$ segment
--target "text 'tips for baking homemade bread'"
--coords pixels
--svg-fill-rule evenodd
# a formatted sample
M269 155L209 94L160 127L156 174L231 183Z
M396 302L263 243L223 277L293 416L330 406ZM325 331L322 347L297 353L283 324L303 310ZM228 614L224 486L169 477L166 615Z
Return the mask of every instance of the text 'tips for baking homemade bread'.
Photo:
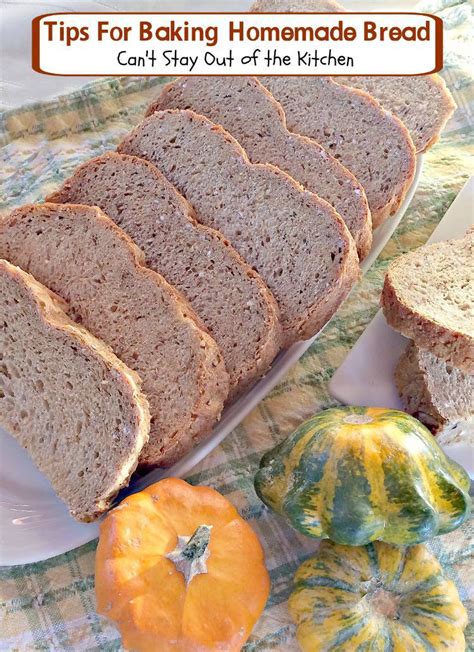
M58 495L67 505L72 515L78 520L91 521L107 510L119 489L126 485L137 464L140 451L148 439L150 417L147 402L140 390L140 379L118 359L106 345L69 319L63 310L64 304L31 276L4 260L0 260L0 304L2 316L0 332L0 349L3 355L0 370L0 422L27 451L39 469L46 475Z
M114 153L108 153L84 163L63 186L46 200L61 203L75 203L99 206L114 222L124 230L143 251L148 267L160 273L185 296L219 346L230 376L231 392L233 396L240 393L266 371L281 347L281 330L276 302L260 278L219 233L198 223L194 218L191 206L153 165L140 158Z
M289 176L270 165L251 164L239 143L221 127L190 111L173 110L155 113L143 121L119 146L119 152L140 156L155 164L191 203L199 221L222 232L248 263L256 269L275 296L281 313L285 344L311 337L326 323L346 296L359 274L355 244L343 221L329 204L303 189Z
M183 455L202 437L208 434L221 412L228 390L228 378L221 355L213 339L198 326L194 313L183 297L159 275L144 266L144 255L126 234L113 223L98 207L51 204L22 206L0 222L0 256L20 266L64 299L69 304L71 317L113 348L114 353L139 375L143 382L143 390L150 403L151 420L150 439L141 454L140 463L151 465L168 465Z

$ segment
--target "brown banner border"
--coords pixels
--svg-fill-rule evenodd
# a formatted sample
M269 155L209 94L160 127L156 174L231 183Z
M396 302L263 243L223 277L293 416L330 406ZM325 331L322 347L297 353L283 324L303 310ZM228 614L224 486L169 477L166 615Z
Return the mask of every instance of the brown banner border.
M42 70L40 66L40 38L39 34L40 22L43 18L53 16L76 15L157 15L182 15L186 16L193 15L274 15L278 12L262 12L257 14L252 12L56 12L43 14L32 19L32 68L35 72L49 76L70 77L138 77L180 76L168 73L138 73L110 74L104 73L99 75L91 73L87 74L65 74L53 73ZM431 14L419 12L346 12L339 14L332 12L282 12L278 15L305 15L310 14L317 15L321 14L328 15L403 15L424 16L434 19L435 27L435 67L429 72L410 74L391 74L353 75L351 76L390 77L400 77L427 76L440 71L443 67L443 20L438 16ZM293 74L273 73L248 74L253 77L272 76L286 76L290 77L311 76L329 76L334 77L345 76L349 73L318 73ZM215 73L199 74L187 73L187 76L225 77L244 76L239 74L225 73L219 74Z

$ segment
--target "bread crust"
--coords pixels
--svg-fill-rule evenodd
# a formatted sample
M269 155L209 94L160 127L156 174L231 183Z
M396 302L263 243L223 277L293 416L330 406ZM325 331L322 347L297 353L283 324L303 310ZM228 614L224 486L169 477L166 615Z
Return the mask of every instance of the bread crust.
M351 88L366 91L378 101L385 108L401 119L410 133L417 153L424 153L438 141L442 131L456 108L454 99L441 76L436 73L430 75L405 77L390 76L382 78L378 76L349 76L339 75L332 77L333 81ZM346 13L346 9L336 0L256 0L249 10L254 13L271 12L321 12ZM422 129L418 128L420 112L416 105L412 112L409 105L416 91L412 84L418 84L422 95L426 97L426 86L432 82L432 88L436 93L436 97L431 99L431 117L435 112L436 120L430 117L429 122L422 125ZM373 85L377 86L381 81L392 88L388 95L381 88L379 93ZM398 82L402 84L402 90L397 86Z
M269 91L254 77L236 78L217 81L213 77L207 78L180 77L164 86L160 94L150 105L145 114L146 118L158 110L189 109L205 116L231 133L243 148L252 163L268 163L283 170L309 191L330 202L346 223L355 241L360 261L367 256L372 244L372 222L365 191L354 175L335 158L311 138L290 132L287 127L286 117L281 106ZM242 101L251 109L258 106L259 114L255 124L235 120L234 115L240 115ZM334 196L334 179L338 180L337 193L341 193L341 186L349 186L353 198L350 215L338 194L332 202L330 196ZM226 102L233 101L232 116L227 118L225 108L221 109L220 95L216 95L221 89L220 84L224 84L231 98L225 97ZM194 98L203 90L215 95L204 109L202 102ZM319 174L318 164L321 160L326 169L322 181ZM302 168L297 169L297 162L300 158L304 161ZM279 153L275 154L274 145L278 143Z
M287 118L288 125L291 130L312 138L326 149L335 152L339 159L355 176L365 189L372 217L372 227L376 228L397 211L406 195L413 181L416 167L415 148L409 132L401 121L383 108L377 100L367 93L358 89L350 88L327 78L318 81L314 78L290 78L263 77L259 79L282 106ZM279 90L276 84L283 84L285 88L291 88L294 83L305 83L305 98L312 108L314 120L317 120L316 109L319 103L314 101L314 96L311 91L311 84L325 83L330 92L337 90L337 94L344 93L352 102L358 98L364 107L376 112L381 120L382 118L393 132L399 134L400 144L405 149L402 159L405 170L395 183L390 183L384 190L382 194L371 188L368 181L372 176L369 159L365 156L360 155L359 160L348 163L345 156L330 148L337 143L326 143L319 138L313 122L307 111L296 115L289 103ZM353 105L345 115L352 119L355 115ZM342 107L344 102L338 101L338 108ZM361 151L356 142L353 147ZM342 128L335 124L338 131ZM372 156L372 151L366 154ZM351 150L352 156L355 150ZM376 164L380 167L380 161Z
M94 504L84 506L81 511L71 508L71 515L78 520L88 522L96 519L111 506L112 501L122 487L127 486L130 477L137 467L139 456L149 437L150 416L148 402L141 390L141 381L137 374L128 368L112 351L105 343L91 335L86 329L72 321L63 310L68 307L62 300L26 272L4 260L0 260L0 271L13 279L27 291L36 305L36 312L39 320L49 329L70 341L87 357L95 359L98 364L105 366L114 383L119 384L123 389L123 393L128 396L134 411L132 426L135 432L134 443L122 465L117 471L115 482L110 486L104 488ZM13 434L12 422L8 421L6 414L2 414L2 422ZM80 462L72 460L74 473L80 466ZM64 500L64 494L59 487L54 487Z
M371 95L386 109L390 111L402 121L409 131L418 154L426 152L439 140L442 131L456 109L456 104L452 95L442 77L436 74L419 77L352 77L338 76L333 78L334 82L356 89L363 90ZM408 102L412 100L417 90L426 98L428 85L436 97L431 97L431 119L419 127L420 111L415 99L413 110L403 102L405 98ZM379 87L383 84L388 86L388 90Z
M443 111L437 124L437 129L426 142L424 146L420 146L417 151L420 153L424 153L439 141L441 134L447 123L454 113L457 107L455 100L444 80L440 75L435 73L429 77L438 89L442 98Z
M229 367L230 379L230 388L228 401L233 400L241 394L266 372L281 348L282 336L278 306L273 296L258 274L250 267L224 237L221 233L198 222L191 206L187 201L152 163L138 157L112 152L108 152L81 165L70 178L65 181L62 187L47 197L45 202L62 203L73 203L78 200L82 201L80 189L81 180L89 171L93 174L97 166L111 162L121 165L142 166L148 174L155 178L157 187L165 187L179 205L182 219L193 225L197 232L205 234L214 241L216 247L224 250L229 264L234 266L243 275L252 281L252 290L257 290L265 307L266 330L261 333L259 345L253 352L252 358L245 360L245 366L232 373ZM226 351L216 331L214 336L220 346L226 363ZM205 325L206 320L199 315L203 330L209 332ZM166 276L166 270L156 268L155 271ZM181 289L186 298L193 305L192 301L186 294L186 290ZM135 235L126 229L133 241ZM227 298L223 297L223 307ZM114 215L108 216L114 221ZM245 332L239 334L245 337ZM148 251L144 249L145 256Z
M411 135L417 154L421 154L437 143L444 128L456 109L456 103L442 77L436 73L430 75L401 77L393 76L386 77L376 76L369 77L359 76L334 75L331 79L337 83L350 88L363 90L371 95L386 109L398 117L404 123ZM335 0L256 0L249 10L254 13L275 12L322 12L347 13L346 9ZM409 105L417 90L425 98L427 94L426 85L431 83L437 97L431 97L430 106L431 116L420 126L420 114L419 103L415 103L414 110ZM389 89L388 94L380 87L380 83L388 85ZM402 83L402 90L397 84Z
M474 373L474 332L468 327L469 311L472 307L472 298L469 294L469 282L471 282L472 248L474 237L474 231L470 230L463 239L449 241L423 246L398 258L391 263L386 273L381 299L384 314L389 325L414 342L416 346L429 352L464 372L470 374ZM426 288L427 282L426 274L423 278L423 294L416 294L418 279L426 265L428 265L430 287ZM431 299L424 310L420 302L429 292ZM437 303L436 291L441 293ZM446 293L442 288L446 284ZM464 307L458 307L462 302Z
M404 301L399 295L390 278L386 276L383 288L381 301L385 318L390 326L408 338L414 340L418 347L426 350L443 359L467 373L474 373L474 344L473 339L458 331L453 330L431 320L408 305Z
M458 369L444 362L430 353L419 349L411 341L400 359L395 371L395 381L406 411L417 418L430 428L433 432L437 432L450 422L455 423L461 420L471 419L474 414L474 376L463 373Z
M323 300L316 300L305 313L299 319L285 322L283 315L283 346L289 346L300 339L308 339L314 335L325 325L329 314L333 314L337 307L346 297L350 289L360 276L360 272L357 253L354 241L341 217L328 203L307 191L291 177L274 166L267 164L252 164L245 151L235 138L225 130L222 126L214 124L205 117L188 110L168 110L153 114L147 118L120 143L117 149L120 153L140 155L134 147L135 138L139 138L142 129L156 120L166 119L167 116L179 116L197 124L204 129L217 134L233 148L233 156L237 155L246 167L264 171L265 175L275 175L282 182L304 194L305 198L316 207L321 208L331 214L331 219L337 227L338 237L342 245L341 256L344 261L337 284L326 294ZM265 282L269 284L271 290L271 285L261 271L257 269ZM239 250L238 242L230 242ZM196 216L200 221L204 218L200 214ZM146 159L150 160L153 155L147 154ZM278 303L278 298L273 290L275 296ZM283 308L279 304L280 312Z
M27 205L15 210L0 223L0 234L4 234L6 250L8 241L7 228L18 220L27 219L29 215L47 215L61 211L74 215L85 212L88 217L107 231L112 232L114 238L120 240L123 246L120 254L128 256L128 262L135 275L150 280L152 285L161 288L172 300L179 318L196 336L196 341L200 342L199 348L205 350L206 354L201 358L200 375L198 382L199 399L193 407L193 418L178 428L173 438L162 442L161 437L155 430L153 418L149 441L142 451L140 458L140 465L152 465L169 466L185 449L189 450L193 442L208 435L220 416L229 388L228 375L220 352L215 342L205 330L199 318L177 290L160 275L144 266L144 254L126 234L98 208L76 204L63 205L48 203L40 205Z

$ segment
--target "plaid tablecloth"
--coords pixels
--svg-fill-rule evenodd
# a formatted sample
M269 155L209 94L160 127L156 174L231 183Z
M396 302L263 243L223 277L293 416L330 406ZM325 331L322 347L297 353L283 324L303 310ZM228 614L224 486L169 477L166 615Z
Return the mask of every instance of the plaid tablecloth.
M328 381L377 310L384 271L391 259L425 242L472 171L472 118L473 82L467 73L467 44L470 4L436 1L424 4L426 9L439 11L446 21L448 50L445 76L456 98L459 108L440 142L426 156L423 174L415 197L401 224L375 264L317 341L274 390L232 434L191 473L187 480L212 486L228 497L257 532L264 546L272 584L269 602L245 650L297 650L293 630L286 605L295 569L314 549L314 542L297 534L278 517L268 511L256 497L253 487L253 478L262 454L286 437L297 424L314 413L336 404L327 392ZM40 103L2 115L1 159L4 178L0 208L3 212L16 205L41 200L84 160L113 148L120 138L140 119L147 104L158 92L163 79L115 78L95 83L78 92L49 103ZM94 560L96 541L43 563L3 569L0 574L0 650L121 650L120 639L116 629L96 614L94 592ZM472 613L473 549L472 523L454 533L438 538L429 544L458 588L462 599ZM474 644L473 632L468 629L468 639Z

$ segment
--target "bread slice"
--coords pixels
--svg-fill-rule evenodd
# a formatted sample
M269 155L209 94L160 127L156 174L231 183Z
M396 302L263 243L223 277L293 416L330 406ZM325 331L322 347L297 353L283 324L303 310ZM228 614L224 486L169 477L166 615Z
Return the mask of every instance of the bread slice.
M153 165L140 158L113 153L108 153L83 164L60 189L46 200L61 203L76 203L99 206L113 221L125 231L144 252L147 266L160 273L185 296L219 346L229 373L232 397L239 394L265 372L278 352L281 344L281 330L276 302L260 278L217 231L198 224L188 203Z
M314 139L351 171L364 187L372 216L374 229L397 211L413 180L415 169L415 150L408 131L400 120L383 109L378 102L365 92L337 84L327 77L284 77L272 76L259 79L282 106L286 116L288 129Z
M345 11L341 4L335 0L256 0L252 5L249 11L255 13L285 13L314 12L324 12L339 13Z
M309 190L329 202L342 217L355 241L361 259L367 255L371 247L372 235L370 214L364 190L352 174L313 140L290 132L286 127L286 121L282 108L264 87L254 77L201 77L182 77L164 87L161 94L148 108L147 115L166 109L190 109L221 125L238 140L253 163L271 163L287 173Z
M110 345L116 354L142 378L144 391L150 403L151 420L150 439L140 455L140 463L148 465L169 465L188 451L196 441L207 434L219 416L228 391L228 378L221 355L213 339L200 328L190 306L161 276L145 267L143 254L125 233L97 208L77 205L44 204L25 206L14 211L0 223L0 256L23 268L69 303L71 317Z
M0 260L0 299L1 309L0 348L2 355L0 370L0 422L28 452L37 466L47 477L60 498L67 504L72 516L81 521L91 521L107 510L118 491L125 485L137 465L139 454L148 438L150 420L147 401L141 392L139 378L118 359L106 345L69 319L63 310L64 303L28 274L4 260Z
M388 323L396 330L415 342L418 348L430 351L435 356L469 374L474 373L474 234L471 230L462 240L454 240L423 246L398 258L390 264L386 274L381 300L384 313Z
M338 83L367 92L380 102L382 106L400 119L410 132L417 153L424 152L437 142L443 129L456 108L454 100L444 81L439 75L432 75L399 77L395 76L338 76L333 79Z
M300 187L287 175L272 166L250 163L242 147L221 127L190 111L173 110L155 113L143 121L119 146L119 152L142 157L155 164L190 202L201 222L222 232L262 277L274 295L280 308L285 344L312 336L326 323L346 296L359 273L357 255L353 240L342 220L330 205Z
M443 79L437 74L417 76L347 76L337 75L332 79L337 83L367 92L377 100L382 106L400 119L409 131L417 153L424 152L437 142L444 127L456 108L454 100ZM324 12L343 13L347 10L335 0L257 0L250 10L257 13L266 12Z
M411 341L396 367L395 377L398 390L406 411L417 418L435 432L441 429L448 423L468 419L474 416L474 375L466 374L430 353L419 349Z

